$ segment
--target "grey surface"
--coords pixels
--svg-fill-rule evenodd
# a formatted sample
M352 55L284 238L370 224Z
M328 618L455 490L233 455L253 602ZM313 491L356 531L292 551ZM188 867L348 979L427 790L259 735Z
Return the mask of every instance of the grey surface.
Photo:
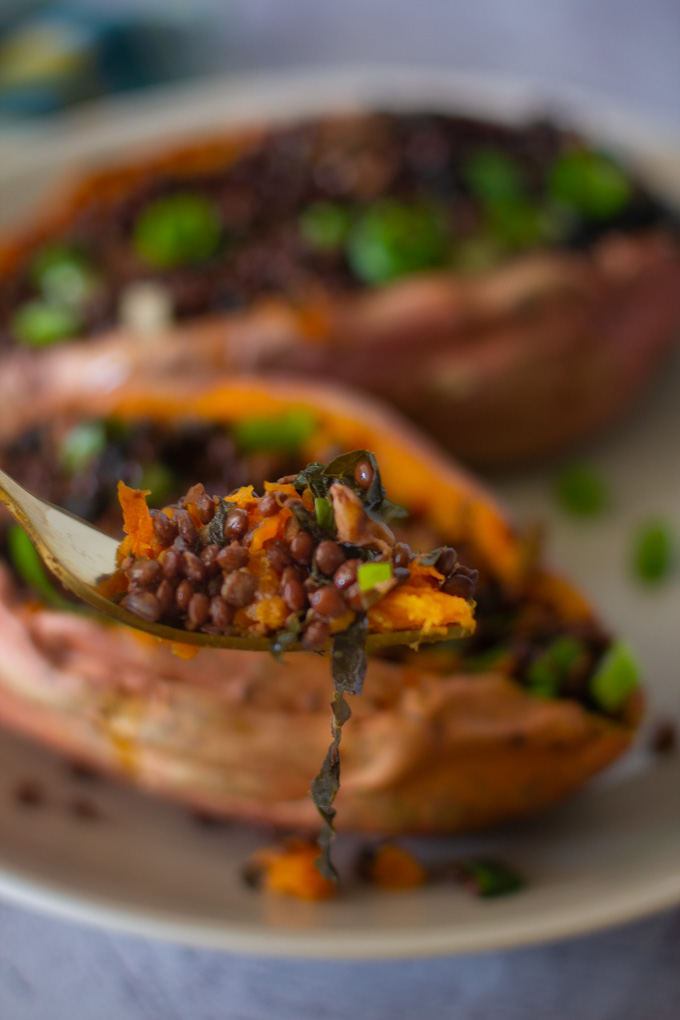
M455 1018L459 1020L575 1020L678 1020L680 997L680 912L673 912L611 932L539 948L450 959L365 963L281 961L226 955L151 942L73 925L0 903L0 1020L221 1020L334 1020L338 1018ZM204 56L209 69L273 67L301 63L398 61L526 75L594 88L615 101L648 110L652 116L680 126L680 4L675 0L653 0L642 5L628 0L475 0L419 0L344 0L339 4L312 0L249 0L241 4L212 0L221 27Z
M4 1020L229 1020L416 1020L527 1020L677 1020L680 997L680 912L676 911L606 933L538 948L465 957L364 963L274 960L201 951L76 927L9 906L0 906L0 1017Z

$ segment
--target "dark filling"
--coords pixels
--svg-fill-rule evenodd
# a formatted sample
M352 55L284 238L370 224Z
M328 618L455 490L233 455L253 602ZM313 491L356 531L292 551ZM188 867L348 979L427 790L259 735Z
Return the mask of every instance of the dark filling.
M279 294L305 301L321 289L337 294L387 282L420 270L446 267L476 272L525 250L550 246L586 246L606 231L637 230L665 223L669 217L660 204L613 162L590 149L575 136L544 122L515 130L457 116L378 114L364 117L314 121L273 131L228 166L190 175L156 172L131 186L124 196L111 201L97 194L78 210L61 236L30 253L14 277L0 285L0 343L43 346L77 334L95 333L116 324L120 296L133 280L162 280L178 319L246 305L264 294Z

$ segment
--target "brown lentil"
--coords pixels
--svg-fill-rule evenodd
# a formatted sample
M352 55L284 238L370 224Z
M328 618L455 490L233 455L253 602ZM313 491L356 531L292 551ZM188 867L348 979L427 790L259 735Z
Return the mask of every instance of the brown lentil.
M218 596L220 594L223 581L222 573L218 573L208 579L207 588L207 592L210 597Z
M393 575L399 585L406 583L410 578L411 574L410 570L406 567L394 567Z
M301 638L301 644L306 648L310 650L315 650L324 646L330 637L330 627L328 623L321 620L317 619L311 621L307 626Z
M179 534L189 548L193 547L197 541L198 535L196 527L187 512L180 512L175 517Z
M282 596L286 605L291 612L298 612L307 606L307 594L303 585L297 577L289 576L286 580L282 580L281 591Z
M241 508L235 508L230 510L224 521L224 537L229 541L235 540L237 541L243 537L248 527L248 515L246 511Z
M135 592L126 594L121 601L123 606L129 611L149 622L156 622L160 618L161 612L161 606L156 596L150 592Z
M293 558L296 562L305 565L310 563L314 545L312 537L307 532L300 530L290 542L290 551Z
M355 583L343 590L343 596L346 603L349 608L356 612L362 611L364 608L364 600L362 591L358 583Z
M343 615L347 608L345 601L339 591L332 584L319 589L312 594L310 598L310 604L319 617L326 619L334 619Z
M196 592L192 597L188 607L187 614L189 624L196 628L200 627L208 619L210 605L210 601L207 595L201 592Z
M393 556L393 561L395 568L403 568L408 567L411 561L412 555L410 547L404 543L399 543L394 547Z
M130 582L141 587L154 586L159 582L162 572L161 566L157 560L153 560L137 559L128 570L128 577Z
M328 576L334 575L337 570L345 560L345 553L337 542L332 540L324 540L317 546L315 554L315 561L321 572Z
M367 491L370 487L373 481L374 475L374 469L368 461L361 461L356 466L354 472L354 481L362 490Z
M152 518L155 537L164 546L168 546L172 544L177 534L177 525L161 511L156 509L151 509L150 512Z
M196 507L198 517L203 525L209 524L213 518L215 513L215 508L211 498L204 494L197 502Z
M362 561L357 558L345 561L335 572L333 576L333 581L335 585L340 591L344 591L356 582L357 578L358 569Z
M209 605L209 612L210 618L219 631L226 631L229 627L233 618L233 611L229 605L221 597L217 596L212 598Z
M291 554L287 545L282 541L278 539L272 539L265 544L265 548L268 560L272 567L277 571L281 573L291 562Z
M234 608L243 608L252 602L258 587L258 580L253 575L241 570L230 573L222 583L221 596Z
M196 583L201 583L205 578L205 567L200 557L192 552L185 552L182 557L184 573L188 579Z
M464 567L459 567L457 571L449 575L442 584L441 589L445 594L453 596L458 596L465 599L469 599L473 597L476 580L478 576L478 572Z
M194 589L191 581L187 579L183 579L179 584L176 590L175 596L176 602L182 612L186 612L192 597L194 593Z
M436 569L447 577L456 567L458 560L456 550L450 547L446 547L441 553L435 564Z
M220 549L217 555L217 563L220 569L227 573L246 566L249 560L249 551L240 545L232 545Z
M175 590L171 582L167 579L163 579L160 583L156 591L156 596L160 606L162 615L170 613L175 604Z
M173 549L167 549L160 555L159 560L161 564L162 571L165 577L171 580L176 578L180 575L182 566L182 558L180 553Z
M201 560L208 576L212 576L219 570L218 555L220 551L220 547L216 543L212 543L204 547L201 553Z
M271 492L264 495L260 500L258 505L258 509L261 516L266 518L272 516L278 512L280 508L279 504L274 493Z

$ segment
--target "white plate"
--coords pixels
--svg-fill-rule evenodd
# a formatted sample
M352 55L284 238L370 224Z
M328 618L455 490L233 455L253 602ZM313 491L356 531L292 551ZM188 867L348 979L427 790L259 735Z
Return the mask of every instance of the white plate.
M332 957L407 956L488 949L564 936L623 921L680 902L680 756L662 762L643 752L644 733L639 749L563 807L506 830L479 838L417 842L417 851L433 858L482 850L515 863L529 878L527 890L502 900L477 902L455 887L431 886L408 893L387 893L354 886L336 902L311 904L260 895L244 887L239 870L248 851L262 842L262 836L236 827L205 830L181 810L105 781L86 787L49 753L5 734L0 743L0 892L9 897L75 918L193 943L261 953ZM678 357L649 401L618 433L588 452L588 458L610 483L614 508L598 522L571 522L556 512L550 494L550 477L540 473L502 484L501 489L520 519L548 519L551 556L594 596L610 623L636 646L648 677L650 714L680 715L680 580L653 591L642 590L631 577L628 562L631 535L640 519L658 515L674 524L680 540L680 414L680 361ZM515 116L540 107L529 88L454 76L356 72L349 75L291 76L280 82L217 82L125 104L109 103L74 114L39 137L5 144L0 187L5 213L33 200L55 173L93 158L128 152L129 148L273 110L279 115L373 99L393 106L436 103ZM680 174L680 157L670 142L665 147L618 116L594 115L598 104L566 103L573 118L629 150L668 185ZM25 779L37 780L44 794L43 806L21 806L11 793ZM73 798L84 796L96 805L102 817L88 821L73 814ZM348 859L355 846L345 840L340 853Z

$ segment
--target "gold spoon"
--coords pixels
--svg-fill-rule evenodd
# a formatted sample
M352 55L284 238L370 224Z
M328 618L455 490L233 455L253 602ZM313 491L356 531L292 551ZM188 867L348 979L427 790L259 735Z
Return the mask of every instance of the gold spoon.
M249 650L271 650L271 639L208 634L146 621L105 597L97 589L97 584L116 569L117 540L105 534L68 512L30 493L0 469L0 500L32 540L45 564L60 581L78 597L103 614L135 629L147 632L159 638L176 643ZM422 642L458 639L471 633L461 625L427 631L390 631L368 634L367 648L399 644L416 645ZM301 644L286 645L286 651L304 651Z

